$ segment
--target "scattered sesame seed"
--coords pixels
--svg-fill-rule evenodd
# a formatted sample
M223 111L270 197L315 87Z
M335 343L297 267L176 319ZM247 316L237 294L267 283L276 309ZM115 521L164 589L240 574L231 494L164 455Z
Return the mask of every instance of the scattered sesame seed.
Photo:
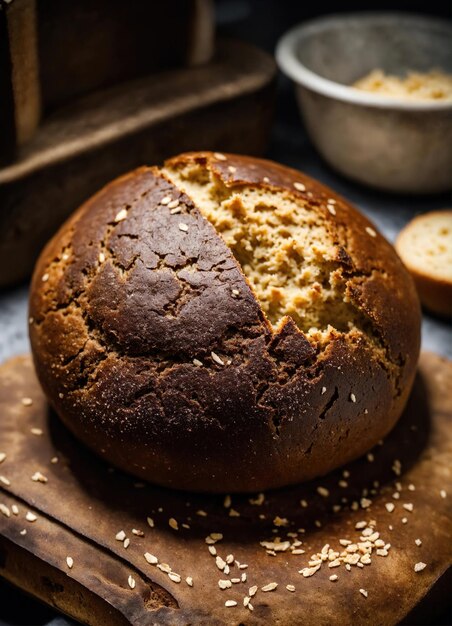
M308 507L308 504L306 500L302 499L301 501L300 499L300 503L301 507L306 508Z
M179 200L177 199L175 199L171 201L167 205L169 209L174 209L178 207L179 205Z
M427 566L426 564L422 562L419 562L414 565L414 571L417 573L425 569Z
M250 600L249 596L245 596L243 599L243 606L246 607L249 605Z
M0 511L4 516L9 518L10 516L10 510L5 504L1 503L0 504Z
M157 565L158 570L159 569L165 573L169 573L172 571L170 566L166 563L160 563L158 564Z
M402 467L400 460L396 459L395 459L392 466L392 471L398 476L400 476Z
M14 515L18 515L19 513L19 509L17 505L15 504L14 503L11 507L11 510Z
M174 582L176 583L180 583L181 581L181 576L178 574L174 572L169 572L168 574L168 578Z
M147 522L148 524L152 529L155 525L154 520L150 517L147 517Z
M331 215L335 216L336 215L336 211L334 207L329 204L328 203L327 208Z
M274 590L278 587L278 583L274 582L273 582L261 587L261 591L266 592L270 592Z
M365 528L367 526L367 522L365 521L360 521L355 524L355 529L359 530Z
M46 274L43 274L42 278L42 282L47 282L49 278L49 274L48 273L44 273Z
M27 534L27 533L26 529L22 529L19 534L23 536Z
M233 607L237 606L237 602L233 600L228 600L226 601L225 602L225 607Z
M224 154L217 152L216 153L215 151L214 156L217 160L225 161L226 160L226 156Z
M105 261L105 254L102 252L100 252L98 258L99 262L102 263Z
M415 492L415 485L411 484L408 485L408 490L413 492L414 490Z
M30 431L33 435L38 436L42 436L43 434L43 430L39 428L31 428Z
M0 483L4 484L6 486L10 486L11 483L9 479L2 475L0 475Z
M124 220L127 216L127 210L125 209L121 209L116 215L113 221L117 223Z
M322 486L320 486L317 488L317 492L323 497L329 497L330 493L328 489Z
M347 470L343 470L342 474L344 478L349 478L350 476L350 472Z
M49 482L48 481L47 477L42 474L41 472L37 471L31 476L31 480L35 482L45 483Z
M66 562L69 569L72 569L73 565L74 562L72 557L68 556L66 558Z
M265 494L261 492L262 493L259 493L255 499L251 498L249 499L249 503L252 505L260 506L264 503L265 499Z
M385 507L389 513L392 513L394 511L395 507L395 505L391 502L389 502L385 504Z
M348 486L348 482L344 480L340 480L338 483L339 487L343 488L347 488Z
M193 364L196 366L201 367L203 365L201 361L195 358L194 360L193 358Z
M235 297L236 296L240 295L240 291L237 289L232 289L232 293Z
M376 231L372 228L370 227L366 227L365 229L368 234L372 237L376 237L377 235Z
M214 362L215 362L220 365L224 366L224 362L215 352L211 351L211 356Z
M338 576L335 574L334 574L329 577L330 582L331 581L334 582L338 580Z
M215 560L217 568L222 571L224 570L227 564L226 563L219 555L217 555Z
M398 492L394 492L392 495L392 498L397 500L400 499L400 494Z
M289 523L289 522L287 518L282 518L278 516L276 516L273 521L273 524L278 527L284 527L288 525Z
M373 454L368 452L367 457L368 462L374 462L375 458Z
M441 491L440 489L440 494L441 498L445 499L447 496L447 494L445 490L443 488Z
M240 517L240 513L239 512L232 508L229 511L229 517Z
M364 589L360 588L362 589L359 589L359 591L366 599L368 596L368 592Z
M361 498L360 503L361 507L364 509L369 508L367 507L371 506L372 502L370 499L366 498Z
M241 575L241 582L244 583L247 581L247 573L245 572L244 571Z
M236 167L232 166L228 166L228 171L231 173L235 173L236 171Z
M203 517L207 517L207 513L203 510L198 510L196 513L196 515Z
M320 569L321 565L319 564L312 567L307 567L300 570L299 571L303 576L304 577L309 577L313 575Z
M36 515L30 511L28 511L25 516L26 520L30 522L34 522L38 519Z
M404 503L403 506L404 509L408 511L412 512L414 508L414 505L411 503Z
M1 452L0 453L0 463L1 463L5 460L7 455L5 454L7 453Z
M224 508L230 508L232 503L231 498L231 497L229 494L224 497L224 499L223 504Z
M213 545L209 545L211 546L208 546L209 553L213 556L215 556L217 555L217 551L215 547Z
M137 536L142 537L144 536L144 532L138 529L133 528L131 533Z
M421 546L422 544L422 540L418 538L416 540L415 538L415 543L417 546Z
M179 530L179 528L177 520L174 518L170 518L168 521L169 526L173 529L175 530Z
M165 196L161 199L160 204L163 205L168 205L171 201L171 197L169 196Z
M126 532L125 534L124 530L122 530L118 532L115 537L116 540L119 541L123 542L126 537Z
M130 544L130 539L128 538L126 538L123 543L123 546L126 550Z
M295 592L296 589L294 585L290 584L288 584L287 586L286 584L286 589L291 592Z
M270 181L270 179L266 176L264 177L263 178L263 182L265 183L269 183Z
M306 188L304 184L299 182L294 182L293 185L298 191L306 191Z
M327 389L327 388L323 386L321 390L321 395L324 395L326 393Z
M189 576L185 578L185 580L188 586L193 587L193 578Z
M356 403L356 397L354 393L351 393L350 396L350 400L354 403Z
M33 403L32 399L28 397L23 397L21 401L23 406L31 406Z
M241 579L236 577L237 578L232 578L231 581L233 584L239 584L241 581Z
M158 562L158 558L152 554L148 552L146 552L145 554L144 552L144 557L147 562L152 565L156 565Z
M134 589L136 585L136 582L134 578L130 575L129 574L128 580L128 584L131 589Z
M178 227L181 231L186 232L188 231L188 225L184 223L180 223L179 222Z
M401 521L402 521L403 524L407 524L408 523L408 519L405 517L403 517Z

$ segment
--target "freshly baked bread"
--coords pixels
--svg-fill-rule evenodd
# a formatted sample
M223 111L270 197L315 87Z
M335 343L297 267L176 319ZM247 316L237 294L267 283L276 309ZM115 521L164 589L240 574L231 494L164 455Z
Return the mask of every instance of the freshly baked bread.
M427 309L441 316L452 316L452 210L432 211L416 217L400 232L396 242L396 249L402 260L413 277L422 303Z
M37 374L51 404L72 433L114 465L159 485L209 492L255 491L311 479L363 454L390 431L403 410L413 381L419 350L420 312L414 284L390 245L360 213L332 191L296 171L271 162L248 157L207 153L187 153L167 161L164 167L141 168L112 182L77 210L44 249L35 269L30 296L30 335Z

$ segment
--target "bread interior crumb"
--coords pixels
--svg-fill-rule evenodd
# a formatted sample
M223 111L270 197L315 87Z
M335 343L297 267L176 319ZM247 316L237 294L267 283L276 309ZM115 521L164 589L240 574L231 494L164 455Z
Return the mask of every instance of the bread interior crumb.
M345 282L340 265L335 259L337 254L337 245L323 215L317 210L309 207L302 199L286 191L260 187L252 184L227 186L201 163L183 163L164 168L163 172L173 183L190 197L206 219L212 224L230 248L249 282L265 314L272 325L277 326L285 316L290 316L304 333L315 335L331 326L343 333L362 326L361 313L345 298Z

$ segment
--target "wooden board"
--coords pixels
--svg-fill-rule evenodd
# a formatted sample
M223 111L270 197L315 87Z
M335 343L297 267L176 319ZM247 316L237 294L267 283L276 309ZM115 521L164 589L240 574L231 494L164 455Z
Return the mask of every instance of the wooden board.
M0 516L0 574L11 582L62 611L88 624L210 624L307 624L315 617L316 624L390 625L400 623L427 594L450 566L452 557L451 505L452 429L452 363L431 354L424 354L409 406L391 435L372 451L373 457L361 459L345 468L351 474L341 488L338 483L343 477L343 470L311 483L272 492L251 503L248 496L233 496L231 505L221 497L186 494L137 483L135 479L107 466L74 440L49 409L37 382L29 356L16 358L0 367L0 451L7 455L0 467L0 502L7 507ZM372 554L370 566L328 568L326 562L313 576L305 578L298 573L327 542L336 550L340 539L359 540L356 522L372 520L383 541L392 544L387 557ZM204 538L213 532L224 535L214 546L224 560L229 553L247 569L231 564L229 576L219 570ZM272 557L259 542L277 537L294 542L296 532L305 553L278 552ZM145 560L144 552L152 553L182 576L180 584L172 581L167 574ZM246 572L247 580L221 591L217 579L240 578ZM254 584L260 589L252 599L253 612L243 606L243 599ZM130 540L128 547L114 537L122 529ZM279 583L275 591L263 592L261 587L271 582ZM36 471L47 477L47 483L31 480ZM415 573L414 564L426 562L425 570ZM38 516L35 522L26 521L27 510ZM317 492L319 485L329 490L328 497ZM225 600L236 600L238 606L226 607ZM178 531L169 525L170 518L177 520ZM386 503L395 504L394 512L387 511ZM67 566L66 557L74 559L72 569ZM142 530L144 537L133 534L132 529ZM136 584L133 590L128 583L130 575ZM328 579L333 573L339 576L335 583ZM286 584L294 585L295 591L286 590ZM364 489L371 504L362 499ZM193 577L193 588L184 580ZM394 470L401 463L400 477Z
M83 201L116 176L141 165L159 164L165 158L183 151L209 149L260 155L266 147L272 114L276 68L272 57L248 44L220 41L213 61L200 66L168 71L127 82L89 95L47 117L40 126L32 139L22 147L16 160L0 170L0 287L22 281L30 272L41 248L58 227Z

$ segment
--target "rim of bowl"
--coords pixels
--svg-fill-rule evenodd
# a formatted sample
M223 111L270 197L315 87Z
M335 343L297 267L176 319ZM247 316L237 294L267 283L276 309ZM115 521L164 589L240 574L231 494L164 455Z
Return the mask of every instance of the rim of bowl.
M390 19L398 19L414 25L419 24L435 26L448 29L452 32L452 27L444 20L399 12L372 12L366 13L352 12L344 14L334 14L306 21L292 28L284 34L278 42L275 53L277 63L282 72L298 84L322 95L348 103L386 109L394 109L418 111L447 110L452 108L452 101L409 100L371 93L327 79L310 70L296 58L296 45L308 35L323 31L333 24L340 22L346 22L351 19L364 22L384 22Z

